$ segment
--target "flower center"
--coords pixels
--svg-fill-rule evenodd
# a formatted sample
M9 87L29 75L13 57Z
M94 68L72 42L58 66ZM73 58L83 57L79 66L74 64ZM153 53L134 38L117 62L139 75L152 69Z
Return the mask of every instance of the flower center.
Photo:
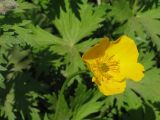
M107 57L106 57L102 59L101 58L99 62L98 60L99 64L98 62L99 66L99 70L102 72L100 73L104 75L105 76L107 75L112 76L110 75L111 71L113 73L119 73L119 60L118 62L115 58L114 60L114 56L109 57L108 55Z
M110 71L109 70L109 65L108 67L106 63L102 63L100 66L100 70L104 72Z

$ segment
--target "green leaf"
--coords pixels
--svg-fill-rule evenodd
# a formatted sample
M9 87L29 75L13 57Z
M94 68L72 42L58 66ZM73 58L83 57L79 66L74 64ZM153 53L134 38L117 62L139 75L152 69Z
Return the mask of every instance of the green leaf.
M18 35L17 37L21 43L27 44L40 49L45 47L49 47L49 45L52 45L56 43L58 44L60 42L58 37L53 36L53 35L48 32L44 30L39 27L35 27L33 25L30 29L28 28L23 28L18 26L14 26L13 28Z
M128 1L122 0L124 1L119 1L113 2L113 6L111 7L111 11L109 14L111 19L112 16L114 21L114 22L118 22L121 23L121 24L118 29L113 33L116 34L126 34L130 36L139 42L139 40L142 42L147 42L146 38L151 38L152 42L156 45L159 50L160 48L160 40L158 36L160 32L160 18L159 14L160 12L160 8L157 8L149 9L145 11L136 11L135 9L139 8L139 6L137 4L133 5L134 6L130 5ZM131 6L133 7L132 9Z
M93 91L92 90L88 90L87 92L87 88L86 85L85 85L81 83L80 82L75 90L74 98L72 98L71 103L70 107L71 106L74 110L75 109L79 107L85 103L89 98L90 100L91 95L92 97Z
M143 64L145 68L145 70L147 70L153 68L155 66L156 62L157 61L153 60L155 56L154 52L151 51L151 52L146 53L145 56L143 54L145 53L140 53L140 62L143 63Z
M132 89L138 93L144 100L149 100L153 102L155 102L159 100L160 100L160 89L158 89L160 84L160 69L152 66L156 63L152 62L153 60L152 61L153 56L149 54L149 55L145 54L142 61L142 65L144 62L144 64L146 71L144 73L144 77L141 81L137 83L130 80L128 82L128 87ZM147 61L151 60L150 61L150 62ZM150 56L150 59L149 57Z
M56 110L54 111L56 111L54 115L53 120L69 120L70 116L70 113L69 108L66 101L64 97L64 95L61 96L61 98L60 96L56 105Z
M8 70L4 67L0 65L0 71L5 71Z
M35 108L31 108L31 119L34 120L41 120L39 113L39 110Z
M88 116L89 115L93 114L94 113L98 112L104 103L103 101L98 101L102 96L102 94L98 91L94 91L96 90L91 89L87 91L86 86L84 84L80 83L79 82L77 89L75 91L75 96L76 97L72 98L71 102L71 106L73 111L73 115L72 120L81 120Z
M79 52L75 49L73 49L68 53L67 54L65 58L65 62L67 66L66 71L67 75L66 76L70 75L79 70L79 68L84 69L85 69L85 67L82 60L81 59Z
M22 43L18 40L17 39L16 37L11 35L11 34L7 32L3 34L0 38L0 45L2 46L1 53L1 55L3 51L4 52L6 53L6 49L10 49L8 48L12 47L17 44L18 44Z
M53 22L58 30L64 41L65 42L70 46L72 46L82 39L83 38L88 36L99 27L99 24L104 20L103 15L104 17L105 13L106 8L102 6L97 7L93 8L91 4L88 4L87 0L85 0L81 3L83 4L79 4L79 8L80 18L77 18L70 7L69 6L69 2L66 0L66 11L63 11L61 8L60 17L54 20Z
M73 116L73 120L81 120L85 118L86 117L91 114L99 111L103 103L101 102L89 102L80 107L78 111L74 117Z
M97 39L88 39L90 40L83 41L83 42L76 45L76 47L78 51L83 53L87 51L89 48L97 43L98 43L99 40Z
M156 111L153 105L148 102L145 102L144 100L143 105L144 106L139 107L139 108L127 110L127 111L126 113L122 113L121 117L122 119L123 120L156 120L160 118L158 117L156 117Z
M123 106L128 111L132 109L137 109L142 106L143 103L142 102L141 98L140 98L134 93L135 92L130 89L127 89L123 95L120 95L116 96L117 100L117 105L119 109Z
M15 100L14 102L15 94L14 96L14 91L12 88L7 95L6 98L6 99L3 106L0 108L1 110L1 117L3 115L7 118L9 119L7 120L15 120L16 118L15 114L14 113L14 107L13 107Z
M146 39L146 35L143 27L142 26L142 25L138 20L136 17L130 17L132 18L128 19L128 21L124 24L119 27L115 32L116 35L117 33L120 34L124 34L128 35L133 38L135 38L133 39L140 43L141 42L147 42Z
M160 69L156 68L152 68L152 69L147 71L143 74L145 74L145 76L142 81L141 81L138 83L133 83L132 81L128 81L131 83L129 83L131 88L133 89L143 97L144 99L149 100L155 102L153 101L157 101L160 100L160 93L158 87L159 89L160 82L159 77L160 79Z
M60 16L54 20L53 21L54 24L58 30L60 34L61 38L61 43L55 44L55 45L51 47L51 50L56 53L64 56L64 63L66 66L65 75L68 76L71 74L72 74L80 69L84 69L84 65L82 61L79 53L85 50L97 42L94 40L84 41L80 41L84 38L92 34L96 29L100 27L100 23L104 20L105 11L106 9L104 5L100 6L94 7L90 4L89 4L87 0L82 1L82 3L77 3L78 7L79 5L79 9L78 11L80 15L80 18L77 17L73 11L70 4L69 0L65 0L65 5L66 11L63 9L60 10Z
M46 115L45 113L44 120L49 120L48 115L47 117L47 113Z
M124 22L125 20L130 18L133 14L133 13L129 5L129 1L123 0L119 1L113 1L112 6L110 6L111 12L109 12L109 16L112 17L113 17L114 22L119 21L120 22Z
M9 59L9 63L7 63L11 65L12 64L15 66L10 70L13 71L22 71L24 69L29 68L32 61L31 55L30 57L29 55L30 51L26 50L22 50L21 48L17 47L14 48L10 50L13 50L9 53L12 54L7 58Z
M25 1L21 2L23 1L17 1L18 3L18 7L13 11L16 13L24 13L26 9L27 10L28 10L36 8L37 7L32 4L28 2L23 2Z
M153 42L158 48L159 50L160 48L160 38L157 36L160 35L160 28L159 30L160 26L160 19L159 21L160 17L159 15L160 11L160 8L154 8L156 9L152 9L138 15L137 14L137 18L142 26L144 30L151 39Z
M5 81L5 79L1 73L0 76L0 88L5 88L4 79Z

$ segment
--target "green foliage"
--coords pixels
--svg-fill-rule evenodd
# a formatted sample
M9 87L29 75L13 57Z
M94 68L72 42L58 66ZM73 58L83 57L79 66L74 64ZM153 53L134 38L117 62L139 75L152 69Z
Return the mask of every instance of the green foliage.
M115 34L119 33L126 34L133 37L136 40L144 41L144 43L147 39L151 39L152 41L157 47L159 50L160 46L159 38L158 36L160 32L159 27L160 27L159 14L160 10L159 7L157 8L150 9L144 10L138 6L138 3L136 2L132 5L132 9L130 6L129 1L121 0L123 1L115 1L115 2L111 8L110 16L113 17L113 21L121 23L121 24L117 29L115 32Z
M160 41L159 35L160 31L160 15L159 17L160 10L159 5L160 1L154 0L97 0L98 4L95 2L87 0L36 0L0 0L0 97L0 119L3 120L114 120L118 119L123 120L160 120L160 95L159 91L160 79L160 63L159 59ZM126 34L135 40L139 49L140 56L139 60L145 67L145 76L142 81L137 83L127 80L127 90L122 94L110 96L105 96L100 93L95 85L91 81L91 75L86 72L75 77L65 86L63 93L60 92L64 82L73 74L86 69L81 59L81 54L99 41L99 37L103 37L107 35L112 38L114 38L123 34Z
M2 105L1 112L1 116L3 116L3 115L10 120L14 120L16 117L13 112L14 108L13 110L14 98L14 93L12 92L14 92L12 88L7 95L6 98L4 105L3 107Z
M98 112L104 103L97 100L102 96L102 95L96 91L92 90L88 90L90 91L86 92L86 86L82 85L84 84L79 84L79 85L76 90L74 99L71 102L72 107L73 111L71 112L73 112L73 116L72 119L75 120L79 120L83 119L89 115L94 113Z
M67 66L66 72L68 72L65 74L71 74L79 69L83 69L84 67L79 54L79 49L77 49L77 45L80 48L85 45L84 44L81 40L87 37L93 33L99 26L102 21L104 20L103 15L104 17L106 8L103 6L101 6L93 8L93 6L92 5L87 3L87 0L85 0L81 3L83 4L78 4L79 10L80 18L77 17L69 6L69 2L66 0L65 5L66 3L66 11L65 11L62 9L60 9L60 16L54 20L53 21L53 22L57 29L61 37L61 43L56 45L57 47L54 46L53 51L58 53L59 54L65 55L64 61ZM88 47L94 44L94 41L93 43L87 42L84 41L86 46L88 46ZM87 28L85 27L88 26Z

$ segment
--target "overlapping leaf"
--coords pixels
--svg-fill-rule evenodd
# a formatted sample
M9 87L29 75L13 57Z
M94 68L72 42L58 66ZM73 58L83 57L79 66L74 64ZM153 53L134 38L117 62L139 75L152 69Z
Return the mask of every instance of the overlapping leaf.
M145 40L150 38L155 45L156 45L159 50L160 48L160 39L158 35L159 35L160 31L160 23L159 18L160 20L159 12L160 14L160 10L159 6L158 8L149 9L145 11L139 10L140 5L139 7L135 2L135 6L134 4L131 9L129 2L124 0L122 1L114 2L112 7L111 8L110 16L112 16L114 21L116 22L120 22L122 24L115 32L115 34L126 34L134 38L139 41L140 40L144 42L145 42L147 41Z
M84 67L79 54L80 50L78 49L77 48L76 46L77 44L79 49L81 46L84 46L83 42L79 42L84 38L87 37L93 33L96 29L100 27L100 23L104 20L105 11L106 9L104 6L94 7L90 4L88 4L87 0L81 1L83 2L81 4L78 4L79 8L80 19L75 15L70 7L68 0L65 1L66 7L66 11L65 11L62 9L61 9L59 18L56 18L53 22L60 34L62 43L60 45L59 43L57 47L54 46L52 50L66 55L65 58L65 62L67 65L67 73L71 74L76 71L80 68L84 68ZM88 47L94 44L94 42L87 42L86 41L85 46L89 46Z

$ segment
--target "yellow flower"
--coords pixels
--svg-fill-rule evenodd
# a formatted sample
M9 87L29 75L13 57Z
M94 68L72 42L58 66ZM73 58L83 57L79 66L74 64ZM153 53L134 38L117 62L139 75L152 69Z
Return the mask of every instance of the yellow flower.
M92 72L94 76L93 75L92 81L96 83L97 84L100 91L105 95L111 95L120 93L124 92L126 85L126 79L131 79L135 81L140 81L144 75L143 73L144 69L143 65L139 64L137 60L138 60L138 56L139 54L135 43L132 39L127 36L123 35L118 40L111 42L109 42L108 38L103 38L100 42L100 43L90 48L82 57L82 58L86 63L88 67Z

